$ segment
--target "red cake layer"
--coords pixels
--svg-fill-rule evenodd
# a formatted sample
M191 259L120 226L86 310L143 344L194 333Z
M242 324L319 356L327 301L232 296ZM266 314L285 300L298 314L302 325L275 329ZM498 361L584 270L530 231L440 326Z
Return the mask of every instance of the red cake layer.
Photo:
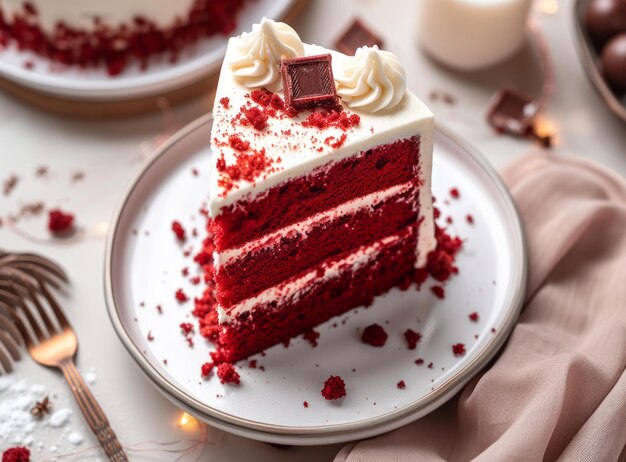
M412 225L399 234L400 239L389 244L377 246L378 256L354 271L351 266L344 268L337 277L324 281L319 279L311 283L294 301L280 300L280 305L276 306L278 301L255 307L250 311L239 314L236 319L227 324L219 325L218 352L213 359L218 362L234 362L279 343L288 341L293 337L308 330L329 319L361 305L370 305L374 297L383 293L396 286L408 286L407 282L414 270L417 235L417 227ZM348 256L343 254L332 259L338 261ZM320 264L319 268L323 273L323 268Z
M289 236L278 238L278 242L270 242L267 247L262 247L244 254L240 257L219 267L216 274L217 290L217 299L222 307L228 307L261 291L278 284L292 276L316 265L327 258L379 240L386 236L394 234L412 224L416 224L418 217L418 188L414 188L389 198L373 207L367 206L345 215L336 216L329 220L312 225L304 235L294 232Z
M172 61L176 60L180 51L185 47L197 42L202 38L220 34L229 34L235 29L237 14L246 0L196 0L187 17L164 29L139 16L127 24L111 27L104 22L107 18L94 18L94 28L90 30L76 29L62 23L58 24L53 33L46 33L39 27L36 7L25 0L23 11L12 18L3 16L0 1L0 46L14 40L21 50L29 50L63 65L74 65L86 68L105 65L110 75L120 74L131 59L139 60L145 68L151 55L168 53Z
M344 159L329 166L319 167L307 175L285 182L250 200L244 198L225 208L212 220L212 231L215 237L216 248L218 252L233 248L294 223L320 212L335 207L352 199L410 181L418 181L419 137L416 136L380 146Z

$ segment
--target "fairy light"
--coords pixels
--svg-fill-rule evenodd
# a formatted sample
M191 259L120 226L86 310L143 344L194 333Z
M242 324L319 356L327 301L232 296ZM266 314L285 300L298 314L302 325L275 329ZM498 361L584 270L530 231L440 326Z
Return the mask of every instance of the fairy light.
M185 427L187 425L192 421L193 417L188 414L189 413L183 412L180 418L179 423L181 427Z
M554 146L558 142L557 135L558 131L555 122L543 115L539 115L534 119L533 128L533 133L534 137L548 147L549 146Z
M559 9L559 5L558 0L541 0L539 4L539 7L542 12L546 14L552 15L558 13Z

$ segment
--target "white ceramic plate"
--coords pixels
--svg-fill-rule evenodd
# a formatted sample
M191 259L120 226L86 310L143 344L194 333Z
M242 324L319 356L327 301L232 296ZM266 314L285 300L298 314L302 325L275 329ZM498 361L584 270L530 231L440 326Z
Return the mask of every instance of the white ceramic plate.
M421 417L450 398L493 357L504 342L516 322L524 295L526 268L524 238L516 210L498 176L479 155L441 127L436 133L433 177L434 193L443 218L451 216L454 223L448 228L466 241L457 261L461 273L446 284L446 299L437 299L429 289L435 282L429 279L420 292L394 290L376 300L372 308L353 310L316 328L321 334L317 349L301 339L292 340L290 348L278 345L254 357L266 370L250 369L243 360L237 367L243 381L239 387L221 385L217 379L201 380L200 365L208 359L210 344L196 334L194 348L189 348L177 326L183 321L196 322L189 314L193 303L178 305L173 294L180 286L190 295L199 295L203 287L190 285L180 274L183 267L196 271L192 258L185 258L171 231L171 222L177 218L189 230L195 226L201 231L204 223L198 213L207 195L207 181L211 152L208 146L212 119L208 115L193 123L165 143L132 184L114 220L109 238L105 272L106 293L111 320L125 346L154 384L170 399L197 417L217 427L247 437L284 444L324 444L347 441L383 433ZM347 385L348 397L338 402L325 401L320 393L324 380L331 374L343 377ZM375 322L382 324L390 336L384 348L373 348L360 342L359 329ZM415 351L408 350L402 334L408 327L421 332L424 337ZM467 353L461 357L453 356L452 343L466 343ZM462 197L452 200L448 191L458 186ZM480 316L479 322L471 322L467 315L475 310ZM476 222L471 226L464 217L470 213ZM402 379L407 387L401 391L395 386ZM420 367L413 362L420 356L426 363ZM191 169L198 168L200 176L192 176ZM162 305L163 314L158 314L155 305ZM194 242L197 250L203 232ZM146 341L150 332L155 340Z
M0 76L32 89L55 96L81 100L89 100L134 99L162 93L178 88L218 71L225 53L228 38L220 35L201 41L186 53L182 53L178 62L173 65L165 58L153 60L147 71L142 71L136 62L129 66L122 75L112 78L108 76L104 68L85 70L70 68L59 70L52 70L49 61L32 53L19 52L14 45L0 52ZM282 18L292 5L295 0L256 0L248 2L238 16L237 27L232 35L237 35L249 29L264 16L273 19ZM24 65L28 60L34 64L33 69L26 69Z

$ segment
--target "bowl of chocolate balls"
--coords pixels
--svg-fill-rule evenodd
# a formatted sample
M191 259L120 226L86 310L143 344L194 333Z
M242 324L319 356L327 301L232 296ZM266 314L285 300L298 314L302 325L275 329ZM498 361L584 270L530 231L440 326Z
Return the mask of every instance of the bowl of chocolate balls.
M575 11L575 22L577 34L580 43L578 48L586 71L599 93L614 113L626 121L626 0L577 0Z

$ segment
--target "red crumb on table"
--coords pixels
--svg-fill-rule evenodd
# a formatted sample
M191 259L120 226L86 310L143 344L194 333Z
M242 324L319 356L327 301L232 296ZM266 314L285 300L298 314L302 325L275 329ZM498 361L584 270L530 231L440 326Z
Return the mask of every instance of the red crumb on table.
M199 174L199 170L197 168L193 168L192 167L191 172L193 176L198 176Z
M162 306L160 305L156 305L156 309L159 314L162 314L163 310L162 311Z
M230 135L229 138L229 146L238 151L247 151L250 147L250 143L247 141L243 140L237 135Z
M407 341L408 349L413 350L416 348L417 344L421 339L422 337L421 333L414 331L411 329L407 329L404 334L406 341Z
M173 221L171 227L176 237L179 241L185 241L186 237L186 234L185 230L181 224L177 221Z
M324 386L321 392L322 396L327 400L333 400L341 398L347 395L346 390L345 383L340 376L331 376L324 382Z
M432 363L434 362L430 362L427 367L430 369L432 369L434 364Z
M306 408L310 407L309 406L309 403L306 401L303 402L303 407Z
M230 100L228 97L224 97L220 99L219 102L225 109L228 109L230 106Z
M183 291L180 287L175 293L175 296L176 300L182 303L188 301L188 297Z
M48 226L49 231L55 234L63 234L73 230L74 215L70 213L66 213L59 209L54 209L49 211Z
M415 363L415 364L419 365L423 365L424 363L424 359L422 358L418 358L414 361Z
M462 343L458 343L453 345L452 346L452 350L454 355L457 356L461 356L465 354L465 345Z
M149 341L153 341L154 339L154 335L153 337L152 331L149 331L147 335L147 340Z
M471 321L476 322L479 320L479 314L477 312L473 312L468 315L468 316Z
M467 213L466 218L467 223L472 224L474 224L474 220L473 215L469 214L468 215Z
M460 193L458 189L456 188L451 188L449 192L451 197L455 199L461 198L460 197Z
M184 334L187 335L193 332L193 325L190 323L181 323L180 326L181 329Z
M308 329L303 335L304 339L308 341L313 347L317 347L318 343L317 341L320 336L319 332L318 332L313 329Z
M250 360L248 364L248 368L249 367L253 369L256 369L257 367L257 361L256 359L254 360Z
M2 455L2 462L30 462L30 450L25 447L13 447L5 450Z
M201 367L201 376L203 377L207 377L211 372L214 367L214 363L210 362L205 362Z
M445 289L441 286L432 286L431 289L434 295L440 299L444 299L445 297Z
M406 384L405 384L404 380L400 380L397 384L397 388L402 390L406 388Z
M228 383L235 384L240 384L240 377L232 364L228 363L222 363L217 366L217 375L220 380L222 384Z
M189 275L189 271L188 267L184 267L181 271L181 274L185 277L187 277Z
M381 347L385 345L388 336L383 327L378 324L373 324L366 327L363 332L361 337L361 341L366 344L376 347Z

